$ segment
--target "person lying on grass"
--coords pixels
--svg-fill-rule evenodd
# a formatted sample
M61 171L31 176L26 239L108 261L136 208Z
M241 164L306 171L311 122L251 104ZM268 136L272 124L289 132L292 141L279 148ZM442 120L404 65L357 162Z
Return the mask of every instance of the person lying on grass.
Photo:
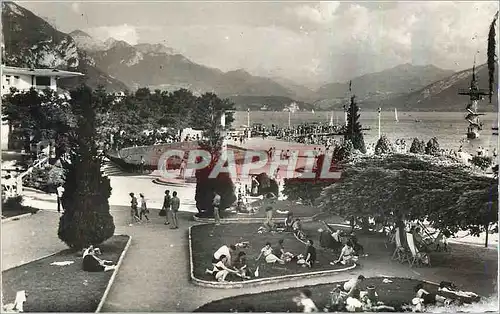
M312 294L310 290L308 289L302 289L298 297L294 297L292 300L296 303L299 308L302 308L302 312L308 313L313 312L318 312L318 308L316 306L314 302L311 298Z
M303 259L299 259L297 263L302 266L311 268L313 266L316 261L316 250L314 246L313 247L313 242L312 240L308 240L306 246L306 251Z
M234 264L234 268L237 272L236 275L242 278L246 279L250 279L251 277L251 272L247 264L246 253L244 252L240 252L239 251L237 260Z
M353 245L349 240L344 246L342 249L339 257L338 260L332 262L329 264L334 265L340 263L343 265L351 265L358 261L358 257L356 255L355 257L355 252L353 246Z
M208 269L207 268L206 273L213 275L215 279L219 282L224 282L228 274L233 273L231 274L236 274L239 272L229 267L228 266L228 259L226 255L221 255L219 260L218 262L214 264L214 268L212 271Z
M265 246L265 247L262 248L260 253L258 257L257 256L256 261L259 261L262 256L264 256L266 263L273 264L275 264L277 262L280 264L285 264L285 262L281 259L277 257L277 256L273 254L273 250L271 247L271 243L267 242Z
M82 270L89 272L97 272L113 270L116 268L112 261L108 261L100 259L95 255L100 254L100 250L98 248L94 248L92 245L84 251L83 255Z
M425 310L425 306L430 305L436 305L437 303L444 304L449 304L453 301L442 296L437 294L431 293L424 289L424 287L422 283L419 284L414 287L415 294L415 298L411 301L414 306L413 310L417 312L421 312Z

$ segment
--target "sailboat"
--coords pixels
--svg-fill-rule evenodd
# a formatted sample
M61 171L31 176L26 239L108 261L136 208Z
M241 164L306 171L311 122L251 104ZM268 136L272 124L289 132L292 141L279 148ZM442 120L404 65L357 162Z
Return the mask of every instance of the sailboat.
M314 109L312 109L311 112L313 115L315 113Z
M395 120L397 122L399 122L397 111L396 107L394 110Z
M329 126L334 126L333 117L333 111L330 117Z

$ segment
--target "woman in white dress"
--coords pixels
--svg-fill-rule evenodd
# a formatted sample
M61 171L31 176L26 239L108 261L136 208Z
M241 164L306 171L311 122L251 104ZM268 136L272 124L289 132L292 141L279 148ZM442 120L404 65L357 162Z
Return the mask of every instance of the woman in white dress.
M277 262L280 264L285 264L285 262L281 259L277 257L277 256L273 254L273 250L271 247L271 243L267 242L265 246L265 247L262 248L260 253L256 260L257 261L263 256L264 256L266 263L273 264Z

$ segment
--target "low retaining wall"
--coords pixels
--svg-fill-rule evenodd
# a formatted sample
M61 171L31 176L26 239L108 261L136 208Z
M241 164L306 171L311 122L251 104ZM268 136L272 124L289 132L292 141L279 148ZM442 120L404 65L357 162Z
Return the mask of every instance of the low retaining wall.
M124 258L129 248L131 243L132 237L127 235L129 238L126 245L123 250L120 256L117 264L109 281L105 291L95 312L95 313L99 313L101 311L104 304L106 300L112 286L114 282L118 272L120 268Z
M359 265L355 264L341 269L327 270L281 276L247 280L240 282L221 282L204 280L197 278L194 274L194 266L193 255L191 226L189 229L189 235L188 239L189 243L190 265L190 276L193 283L199 286L213 288L228 289L258 286L272 283L276 283L292 281L298 279L305 279L328 275L351 270L357 267Z

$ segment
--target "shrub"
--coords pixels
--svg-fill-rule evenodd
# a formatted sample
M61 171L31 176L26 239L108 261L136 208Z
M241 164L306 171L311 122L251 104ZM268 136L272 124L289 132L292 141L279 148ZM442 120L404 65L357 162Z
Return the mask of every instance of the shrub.
M59 185L64 183L64 169L60 167L52 166L48 172L48 179L47 183L50 188L56 190Z
M334 148L332 155L334 161L341 161L349 159L353 154L354 152L354 148L352 142L349 140L344 140L342 143Z
M492 164L493 160L492 161L492 157L486 156L473 156L470 161L471 164L479 168L484 171L485 170L489 168Z
M392 153L394 152L394 148L392 144L386 136L387 135L382 135L382 136L377 142L375 148L375 154L379 155L382 154L387 154Z
M59 220L58 237L71 248L78 250L91 245L98 245L113 236L115 228L113 218L109 212L109 204L108 200L111 194L110 179L102 175L101 169L102 161L97 152L96 141L95 111L92 104L95 100L90 88L84 86L71 93L72 107L79 119L77 128L72 143L70 162L64 162L66 180L64 184L65 191L62 198L64 213Z
M18 195L18 196L6 198L2 198L2 209L3 211L14 210L18 210L21 208L22 208L23 197L22 195Z
M420 154L424 154L425 152L425 143L424 141L420 141L418 138L414 138L409 151L411 152L409 153Z
M425 149L425 154L432 155L439 155L440 153L440 146L436 137L432 137L428 142Z

